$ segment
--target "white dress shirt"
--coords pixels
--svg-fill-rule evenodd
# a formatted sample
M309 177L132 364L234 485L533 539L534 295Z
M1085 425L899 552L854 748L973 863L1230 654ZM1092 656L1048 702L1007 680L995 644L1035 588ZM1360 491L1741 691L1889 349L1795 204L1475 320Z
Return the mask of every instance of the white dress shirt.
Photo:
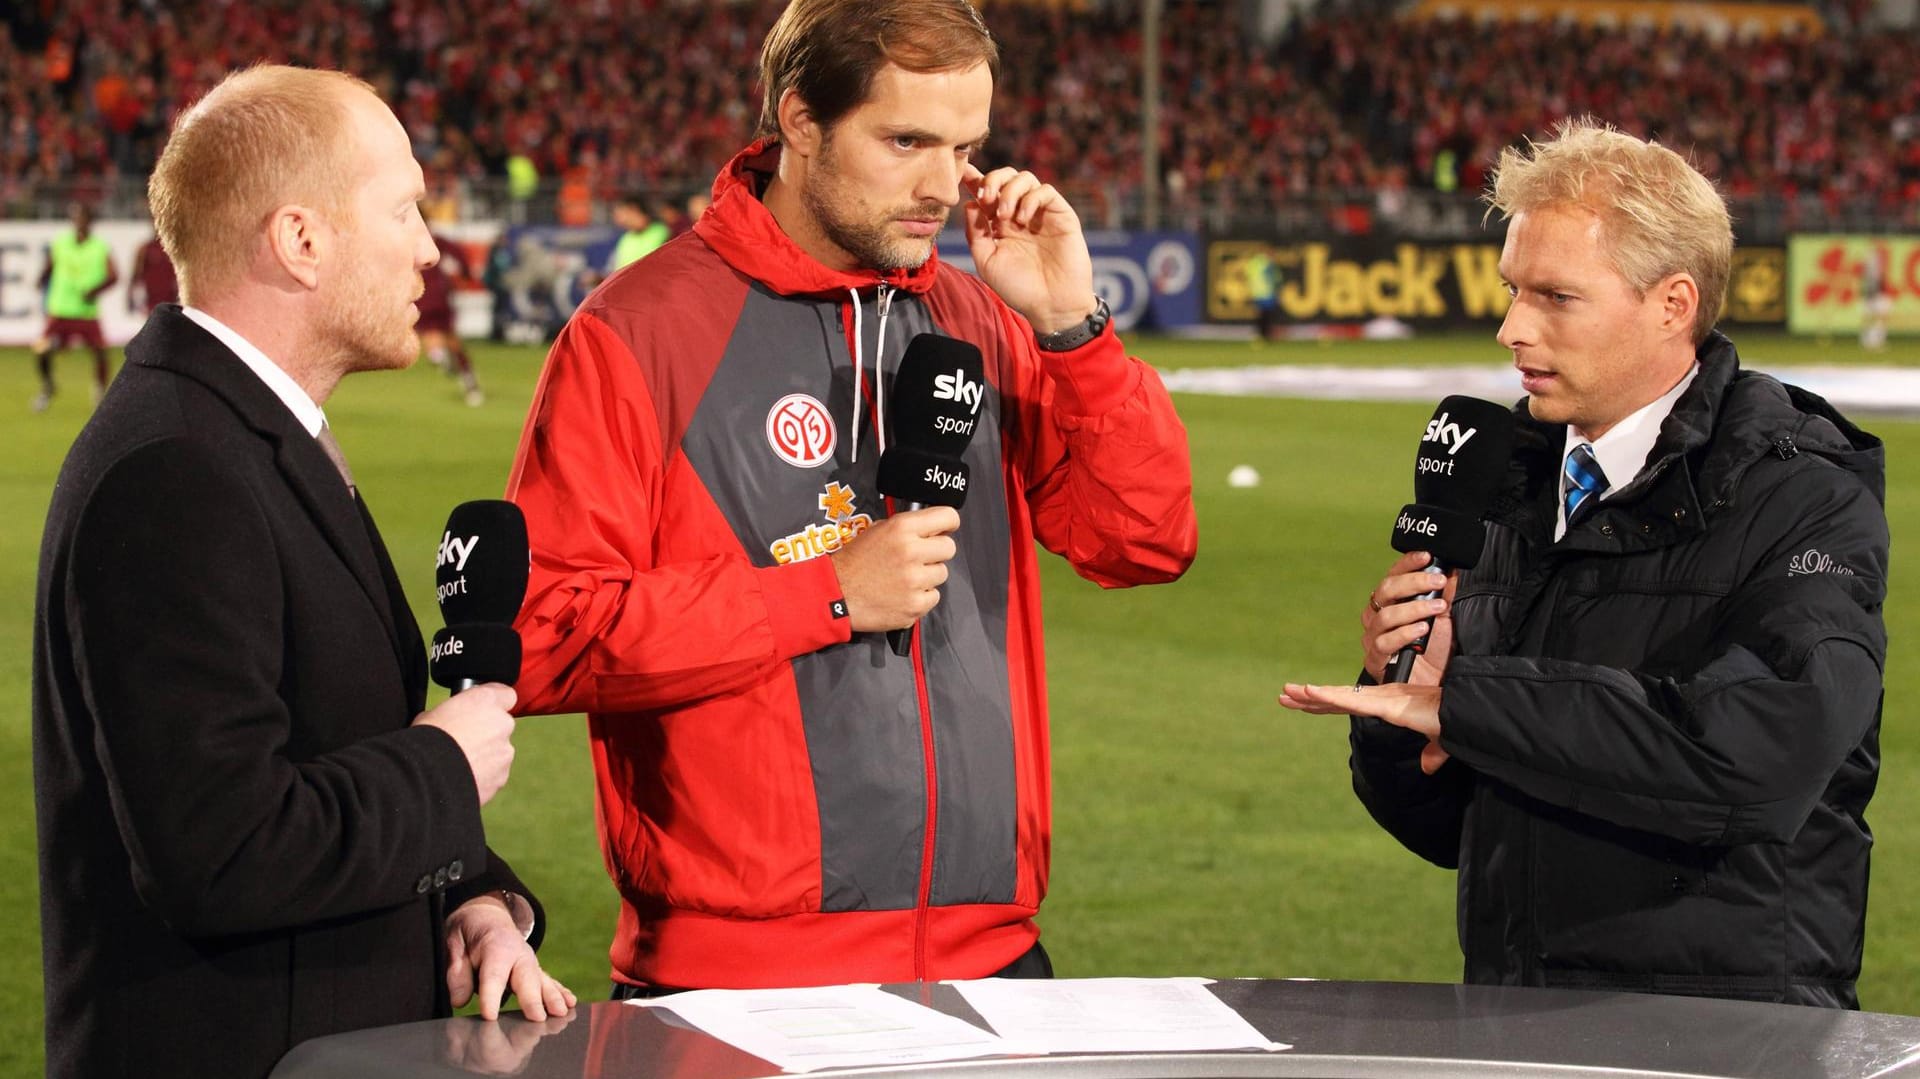
M1557 543L1567 531L1566 506L1567 482L1566 459L1579 445L1588 444L1609 485L1598 495L1603 501L1632 482L1645 466L1664 422L1677 400L1696 377L1699 367L1696 362L1678 383L1665 394L1622 419L1598 439L1589 440L1576 428L1569 425L1561 460L1557 520L1554 539Z
M282 400L309 434L317 438L327 421L323 411L291 376L259 349L232 329L204 311L189 306L182 309L184 315L209 332L248 366L274 394Z

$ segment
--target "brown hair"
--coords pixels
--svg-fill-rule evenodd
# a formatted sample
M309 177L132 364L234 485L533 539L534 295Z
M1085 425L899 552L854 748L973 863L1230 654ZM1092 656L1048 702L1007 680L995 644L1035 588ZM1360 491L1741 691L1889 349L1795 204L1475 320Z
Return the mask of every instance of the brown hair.
M1605 253L1616 270L1640 295L1677 271L1689 273L1699 289L1700 301L1691 336L1696 346L1705 340L1724 308L1734 242L1728 208L1715 186L1678 153L1655 142L1645 141L1586 116L1559 122L1546 142L1530 142L1525 153L1510 146L1502 151L1485 199L1504 217L1549 206L1580 206L1600 216Z
M795 90L824 129L829 127L868 98L874 77L888 62L915 73L966 70L984 61L997 81L1000 52L977 11L968 0L793 0L768 34L761 55L763 106L757 133L762 137L779 135L778 105L786 90Z
M269 214L291 202L311 206L341 226L349 225L356 158L349 132L348 91L373 89L367 83L345 73L263 64L232 74L180 116L149 181L148 194L156 231L175 265L183 301L193 303L238 280L253 257Z

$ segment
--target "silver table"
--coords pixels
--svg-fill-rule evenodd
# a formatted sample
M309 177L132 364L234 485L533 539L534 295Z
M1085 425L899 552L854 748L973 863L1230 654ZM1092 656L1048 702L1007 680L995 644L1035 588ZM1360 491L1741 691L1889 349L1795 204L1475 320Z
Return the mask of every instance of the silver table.
M1213 991L1269 1038L1295 1046L1285 1053L1215 1052L991 1058L938 1064L834 1071L828 1075L957 1077L963 1079L1100 1077L1190 1079L1205 1077L1315 1077L1319 1079L1401 1079L1405 1077L1549 1076L1558 1079L1669 1077L1749 1077L1753 1079L1877 1079L1884 1076L1920 1077L1920 1018L1728 1001L1613 993L1398 983L1239 980L1217 983ZM494 1025L469 1017L393 1026L316 1039L298 1046L275 1068L273 1079L366 1079L508 1075L537 1079L744 1079L781 1074L771 1065L688 1027L658 1010L604 1002L584 1005L567 1018L535 1024L510 1013ZM979 1019L950 986L899 985L888 990L979 1024Z

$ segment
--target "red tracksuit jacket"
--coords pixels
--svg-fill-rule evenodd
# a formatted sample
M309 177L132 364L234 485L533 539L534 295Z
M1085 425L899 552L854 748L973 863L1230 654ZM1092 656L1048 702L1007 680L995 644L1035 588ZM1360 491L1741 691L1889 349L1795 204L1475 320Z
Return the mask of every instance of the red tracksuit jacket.
M526 512L533 549L532 581L519 623L525 646L520 708L527 713L587 711L596 770L598 826L608 869L624 901L611 956L617 981L685 987L749 987L981 977L1016 959L1033 944L1049 858L1049 763L1036 543L1065 556L1083 576L1109 587L1173 580L1188 566L1197 543L1186 436L1162 383L1110 333L1070 353L1041 354L1030 327L977 279L932 260L914 271L840 273L812 260L783 233L756 195L779 149L756 143L721 172L711 208L692 231L612 277L584 303L553 346L536 393L507 492ZM881 634L851 634L830 553L891 509L875 489L875 354L888 381L909 338L926 331L964 339L982 348L988 385L967 459L973 480L940 604L919 626L910 658L894 657ZM860 424L854 427L855 356L863 361Z

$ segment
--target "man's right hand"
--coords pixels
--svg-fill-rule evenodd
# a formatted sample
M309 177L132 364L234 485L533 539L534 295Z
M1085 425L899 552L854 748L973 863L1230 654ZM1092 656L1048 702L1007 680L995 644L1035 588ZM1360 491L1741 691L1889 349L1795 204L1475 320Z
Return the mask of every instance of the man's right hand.
M1386 666L1392 656L1426 634L1429 639L1425 653L1416 659L1409 682L1420 685L1438 685L1450 654L1452 629L1450 606L1457 575L1441 576L1425 568L1433 561L1428 553L1416 552L1402 555L1370 593L1368 605L1361 614L1364 669L1377 681L1384 680ZM1442 597L1429 600L1418 599L1429 592L1442 592Z
M959 528L959 513L953 507L935 506L896 514L866 529L831 556L854 633L907 628L933 609L939 601L938 587L948 579L947 562L954 558L958 548L950 534Z
M477 786L480 804L485 805L507 782L514 755L511 737L515 728L515 720L509 711L517 699L516 690L503 684L485 683L457 694L442 704L416 717L414 724L438 727L453 738L466 756Z
M1432 557L1426 552L1412 552L1397 560L1370 594L1367 608L1362 611L1364 668L1377 681L1384 681L1386 666L1392 656L1424 635L1429 638L1424 652L1416 656L1408 680L1409 687L1439 686L1451 654L1453 630L1451 610L1459 579L1458 573L1439 574L1431 569ZM1432 739L1422 750L1418 763L1423 772L1431 776L1450 759L1434 734ZM1378 714L1355 711L1356 701L1342 701L1342 708L1355 714ZM1425 704L1437 713L1439 702L1437 694ZM1440 591L1439 598L1421 599L1426 593ZM1388 721L1407 726L1395 717Z

